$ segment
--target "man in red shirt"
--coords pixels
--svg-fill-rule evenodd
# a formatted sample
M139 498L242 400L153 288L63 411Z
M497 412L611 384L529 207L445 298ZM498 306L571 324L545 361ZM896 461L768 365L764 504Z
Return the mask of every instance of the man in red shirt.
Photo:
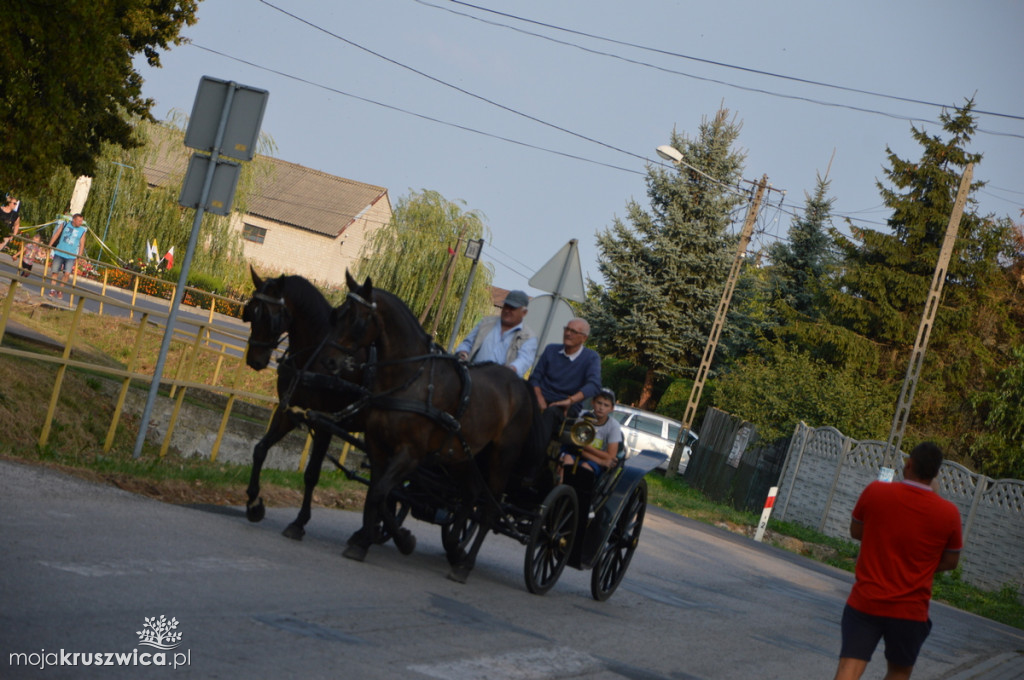
M888 665L885 680L909 679L920 649L931 628L928 610L934 573L953 569L958 565L962 542L960 514L955 505L939 496L932 487L944 457L937 444L925 442L914 448L905 464L902 483L872 482L862 493L852 513L850 535L862 543L855 571L856 579L842 616L842 647L835 680L857 680L863 674L880 639L885 638L885 654Z

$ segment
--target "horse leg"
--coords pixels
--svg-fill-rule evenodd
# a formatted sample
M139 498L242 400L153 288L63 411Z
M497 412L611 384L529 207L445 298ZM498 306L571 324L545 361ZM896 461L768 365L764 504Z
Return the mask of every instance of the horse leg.
M311 506L314 490L319 481L323 463L331 438L331 431L321 428L313 430L313 444L310 456L304 474L304 492L302 506L296 519L282 531L284 536L297 540L301 540L305 534L304 527L311 517Z
M465 584L470 572L474 567L476 558L484 540L495 523L495 510L487 506L481 513L480 524L472 545L468 553L459 550L460 555L457 563L452 561L452 556L448 555L451 566L447 578L458 583ZM485 505L492 505L489 501L485 500Z
M496 509L492 500L487 497L487 490L484 485L479 469L473 469L476 465L476 461L471 461L469 470L467 503L464 512L471 513L473 508L481 499L480 510L480 521L477 533L468 553L456 544L446 555L451 567L447 576L451 580L460 583L465 583L471 570L475 565L475 560L484 539L496 522Z
M276 408L273 414L266 434L258 441L253 450L253 462L247 492L246 515L250 522L259 522L265 517L265 506L259 495L260 491L260 474L270 448L279 441L295 427L294 423L282 412L280 408Z
M388 510L386 502L390 491L414 469L417 462L403 448L386 461L371 452L371 482L365 499L362 527L349 538L346 549L343 554L346 558L363 561L370 546L378 536L380 523L385 521L401 552L408 554L415 547L415 539L408 530L400 527L392 514ZM385 467L381 474L377 473L386 463Z

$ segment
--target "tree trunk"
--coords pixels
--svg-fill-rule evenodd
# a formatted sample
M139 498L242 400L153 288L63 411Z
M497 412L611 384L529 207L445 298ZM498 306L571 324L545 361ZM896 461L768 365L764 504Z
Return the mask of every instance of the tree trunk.
M646 410L650 410L650 406L653 401L654 393L655 371L652 369L648 369L645 376L639 400L637 407Z

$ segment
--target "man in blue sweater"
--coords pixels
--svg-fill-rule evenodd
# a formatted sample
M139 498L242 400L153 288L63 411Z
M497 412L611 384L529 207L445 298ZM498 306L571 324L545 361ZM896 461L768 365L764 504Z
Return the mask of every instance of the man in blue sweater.
M551 436L565 417L579 415L581 402L596 395L601 388L601 362L597 352L584 346L590 332L589 322L581 318L573 318L563 330L563 344L547 344L529 379L543 414L546 441L550 440Z

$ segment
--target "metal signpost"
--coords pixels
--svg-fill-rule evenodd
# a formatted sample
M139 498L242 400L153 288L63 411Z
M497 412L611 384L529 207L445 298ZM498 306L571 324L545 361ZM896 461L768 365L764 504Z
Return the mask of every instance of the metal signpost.
M232 161L221 159L221 155L244 161L253 159L269 92L205 76L201 80L185 137L185 145L198 151L208 152L209 156L192 155L179 202L183 206L197 209L170 310L158 358L142 417L133 456L140 457L159 388L177 316L187 283L190 266L205 210L224 216L230 213L241 165Z
M482 250L484 239L471 240L467 241L465 252L465 257L472 259L471 269L468 278L449 340L447 352L452 353L458 336L461 324L470 293L476 270Z
M559 327L553 325L555 321L568 315L568 320L575 316L566 300L585 302L585 292L578 252L578 240L572 239L535 274L527 282L534 288L551 293L550 302L543 300L546 296L542 296L531 302L531 311L539 316L543 313L544 321L538 335L538 350L535 362L539 359L543 349L548 343L561 342L562 336Z

